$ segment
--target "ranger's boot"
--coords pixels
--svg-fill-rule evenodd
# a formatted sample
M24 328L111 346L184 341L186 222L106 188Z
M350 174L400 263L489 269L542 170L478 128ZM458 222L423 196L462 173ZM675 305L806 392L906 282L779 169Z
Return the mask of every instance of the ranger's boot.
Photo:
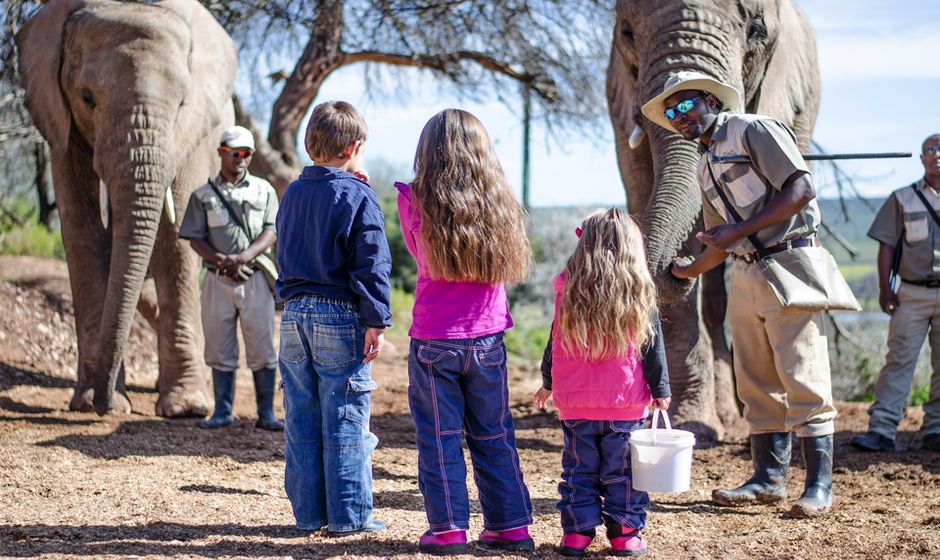
M212 373L215 402L215 408L212 416L208 419L199 421L197 426L207 429L215 429L230 426L235 423L232 414L232 405L234 397L235 385L235 373L232 371L224 371L213 369Z
M264 368L253 372L258 419L255 425L258 428L273 431L284 431L284 424L276 418L273 408L273 402L275 394L275 385L276 371L272 368Z
M806 479L803 493L790 510L790 516L798 518L803 518L821 516L829 512L833 502L832 481L833 435L800 438L802 453L806 469Z
M715 489L712 494L712 499L716 504L726 506L737 506L753 504L770 504L782 501L787 498L786 485L786 477L791 455L791 436L789 432L777 432L750 435L751 450L754 472L753 476L740 487L732 489Z

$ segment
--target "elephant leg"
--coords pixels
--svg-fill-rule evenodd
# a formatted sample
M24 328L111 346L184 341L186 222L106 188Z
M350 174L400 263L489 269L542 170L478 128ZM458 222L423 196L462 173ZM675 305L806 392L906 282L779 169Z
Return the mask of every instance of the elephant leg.
M731 354L724 328L727 304L727 293L725 283L726 264L723 264L702 275L702 314L704 324L708 331L712 346L715 383L716 412L725 428L745 434L747 430L735 392Z
M673 396L672 410L673 424L696 433L700 440L716 440L724 437L722 425L718 419L715 406L715 390L712 346L707 330L701 321L698 305L698 286L674 305L665 306L662 311L663 329Z
M92 403L99 327L108 281L111 246L111 232L103 227L100 218L98 195L98 177L87 163L92 155L73 145L68 150L64 158L55 157L52 164L55 191L68 267L74 310L78 350L77 383L69 405L71 411L94 411ZM122 374L115 403L115 412L128 413L132 410L124 387Z
M157 386L159 395L155 411L157 415L167 417L205 417L210 411L210 401L208 393L207 371L201 354L203 339L201 328L198 287L199 262L196 255L187 243L178 239L175 228L163 216L157 236L151 268L155 282L159 306L158 317L159 375Z

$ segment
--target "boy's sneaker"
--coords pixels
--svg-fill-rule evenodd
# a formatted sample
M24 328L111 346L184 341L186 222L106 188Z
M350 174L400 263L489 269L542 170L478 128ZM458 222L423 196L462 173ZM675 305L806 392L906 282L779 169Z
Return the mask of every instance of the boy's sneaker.
M607 536L611 546L612 554L616 556L641 556L646 554L647 550L646 542L638 529L632 527L619 525L611 520L605 519L607 527Z
M534 549L534 542L529 534L527 526L517 528L498 531L483 530L480 534L478 543L482 546L486 548L511 551L528 551Z
M380 533L385 531L386 525L380 520L371 517L368 521L364 523L362 527L346 531L336 531L328 530L327 534L331 536L346 536L361 533Z
M467 542L466 530L455 530L437 534L428 531L419 538L419 551L423 553L438 555L463 554L469 553Z
M565 533L561 541L559 548L560 554L567 556L582 557L586 554L586 550L592 542L594 537L594 530L592 529L588 534L582 533Z

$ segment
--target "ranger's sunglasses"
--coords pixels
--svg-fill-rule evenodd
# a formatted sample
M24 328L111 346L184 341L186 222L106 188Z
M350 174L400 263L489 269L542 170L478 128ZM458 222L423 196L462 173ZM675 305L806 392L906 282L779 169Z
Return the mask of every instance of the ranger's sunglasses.
M252 156L254 151L246 148L237 148L221 147L220 150L222 153L226 153L236 157L244 159Z
M703 96L699 95L680 101L673 107L667 108L663 111L668 120L673 120L677 118L679 114L685 114L692 110L696 101Z

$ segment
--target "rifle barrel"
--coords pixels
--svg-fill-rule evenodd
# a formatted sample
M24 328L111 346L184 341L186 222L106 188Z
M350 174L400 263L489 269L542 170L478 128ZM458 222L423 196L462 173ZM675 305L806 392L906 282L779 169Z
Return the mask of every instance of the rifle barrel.
M802 156L806 161L829 160L868 159L903 158L908 158L912 156L912 152L884 152L880 153L854 153L832 154L803 154ZM746 155L731 155L729 156L716 156L712 158L711 163L751 163L750 157Z

